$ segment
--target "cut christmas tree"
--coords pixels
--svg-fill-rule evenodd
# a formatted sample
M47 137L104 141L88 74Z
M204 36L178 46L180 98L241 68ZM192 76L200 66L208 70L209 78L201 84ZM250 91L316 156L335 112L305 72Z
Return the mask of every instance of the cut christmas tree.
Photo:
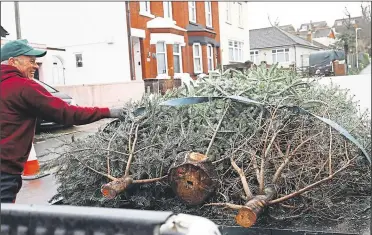
M334 85L319 85L315 79L304 79L296 76L293 72L274 67L268 69L261 67L241 72L230 69L222 73L216 72L180 88L167 92L164 96L146 95L141 101L125 103L125 121L114 120L94 135L70 144L70 150L57 160L58 170L56 175L60 184L57 196L62 196L64 203L72 205L164 210L205 216L222 225L239 225L245 227L256 225L288 226L314 224L324 225L345 223L349 225L359 223L368 224L371 193L370 132L370 118L368 113L360 113L357 103L345 91Z

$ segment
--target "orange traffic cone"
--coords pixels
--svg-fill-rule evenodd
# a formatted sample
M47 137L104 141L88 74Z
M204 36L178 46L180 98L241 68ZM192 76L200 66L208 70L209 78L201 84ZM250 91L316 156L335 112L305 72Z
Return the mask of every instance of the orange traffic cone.
M25 180L31 180L40 178L45 176L49 174L40 174L40 167L39 162L36 156L36 152L34 146L34 144L32 144L32 147L27 161L24 166L24 170L22 175L22 179Z

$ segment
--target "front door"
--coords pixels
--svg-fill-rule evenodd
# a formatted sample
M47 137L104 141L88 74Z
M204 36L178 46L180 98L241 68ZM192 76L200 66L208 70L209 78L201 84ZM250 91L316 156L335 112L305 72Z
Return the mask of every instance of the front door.
M136 80L142 80L142 70L141 57L141 53L140 40L138 37L134 37L132 38L133 48L134 68L135 72L135 76Z

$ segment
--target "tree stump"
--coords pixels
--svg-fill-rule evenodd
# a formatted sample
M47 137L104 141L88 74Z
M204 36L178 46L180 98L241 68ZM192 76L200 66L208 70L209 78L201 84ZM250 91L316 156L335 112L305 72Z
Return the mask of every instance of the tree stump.
M101 190L102 195L108 199L113 199L119 194L124 191L133 183L133 179L130 177L126 177L124 178L120 178L116 180L110 182L106 184L102 185Z
M212 164L205 155L198 153L191 152L193 153L187 153L183 158L182 156L178 158L173 166L169 169L168 178L169 183L172 189L178 197L188 205L197 205L203 203L215 190L217 183L217 175Z
M243 227L250 227L255 224L259 215L263 210L266 206L269 201L273 200L276 195L276 193L275 189L271 188L266 188L265 191L265 195L258 195L254 197L246 203L244 207L241 208L235 218L235 219L237 223L238 224Z

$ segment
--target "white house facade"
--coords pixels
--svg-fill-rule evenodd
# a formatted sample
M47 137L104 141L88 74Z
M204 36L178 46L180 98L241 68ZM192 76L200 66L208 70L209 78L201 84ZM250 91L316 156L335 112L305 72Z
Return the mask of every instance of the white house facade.
M32 3L20 2L22 37L34 42L41 42L45 44L34 44L38 48L49 51L45 57L38 59L40 67L38 79L73 97L80 106L114 106L130 99L139 100L144 93L144 84L142 79L136 80L131 71L130 48L128 43L127 6L126 2L89 3L89 10L85 2ZM9 14L9 22L14 21L14 14ZM16 38L11 32L7 39L12 40ZM12 10L11 6L8 6L8 11ZM16 31L11 28L10 32Z
M311 52L317 51L320 49L308 48L298 45L294 46L283 46L270 48L266 48L251 50L250 61L251 61L258 66L261 62L265 62L268 64L274 64L278 62L279 67L288 68L292 65L294 65L297 67L305 67L309 65L309 56Z
M221 55L221 59L223 66L231 63L242 62L249 60L250 56L249 57L250 46L249 42L248 13L248 6L247 2L224 2L220 1L222 2L218 2L219 12L220 35Z
M278 63L279 67L287 68L291 66L301 67L305 67L309 65L309 56L311 52L320 50L319 47L301 38L286 32L276 27L271 27L267 28L250 30L250 56L249 60L255 64L258 65L263 62L270 64Z

